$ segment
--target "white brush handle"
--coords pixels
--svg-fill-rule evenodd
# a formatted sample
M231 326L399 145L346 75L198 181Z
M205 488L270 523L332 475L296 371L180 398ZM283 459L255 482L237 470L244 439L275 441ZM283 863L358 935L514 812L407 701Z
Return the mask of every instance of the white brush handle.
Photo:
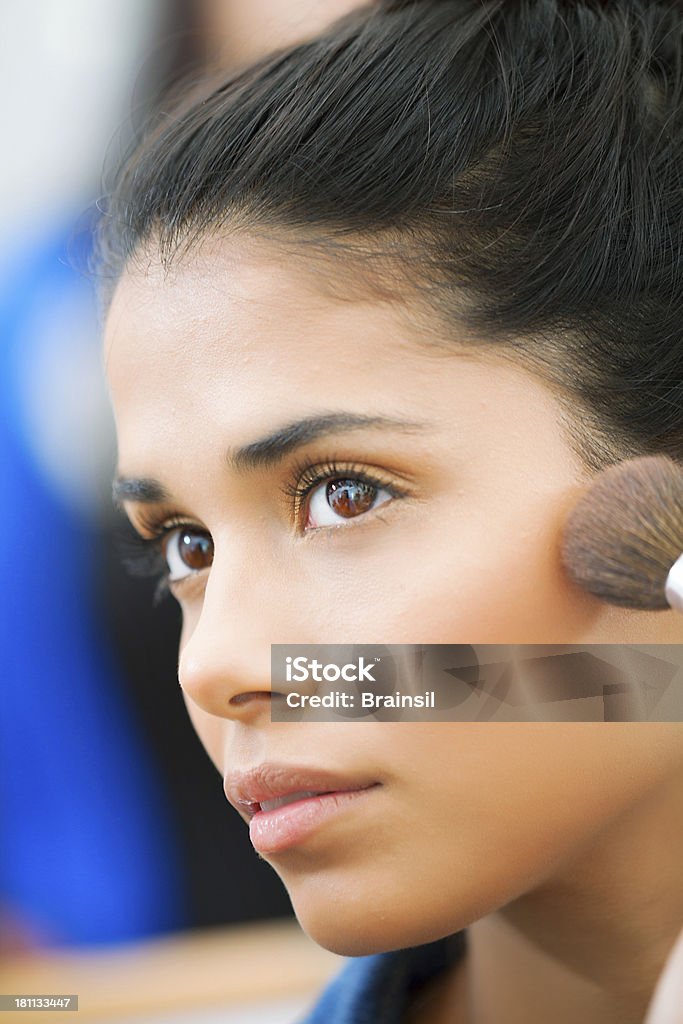
M683 553L674 564L668 574L665 589L665 597L671 607L679 611L683 612Z

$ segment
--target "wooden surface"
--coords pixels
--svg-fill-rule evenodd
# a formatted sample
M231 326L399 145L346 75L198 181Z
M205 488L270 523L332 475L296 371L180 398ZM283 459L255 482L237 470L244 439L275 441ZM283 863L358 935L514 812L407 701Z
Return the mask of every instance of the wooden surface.
M147 942L90 951L76 950L6 957L0 964L0 993L30 995L79 994L79 1011L27 1011L3 1013L1 1024L15 1020L28 1024L50 1024L62 1021L74 1024L164 1011L261 1001L309 994L313 997L345 961L318 946L304 934L296 922L288 920L193 932Z

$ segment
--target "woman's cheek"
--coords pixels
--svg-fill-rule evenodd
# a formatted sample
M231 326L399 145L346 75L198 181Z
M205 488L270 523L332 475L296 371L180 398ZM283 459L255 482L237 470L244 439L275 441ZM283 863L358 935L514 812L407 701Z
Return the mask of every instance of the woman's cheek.
M482 528L455 531L427 542L413 541L407 548L410 564L395 576L390 592L406 595L396 623L403 631L403 638L392 642L504 644L533 643L573 643L587 633L595 617L594 607L565 577L559 561L555 533L546 530L521 527L503 536Z

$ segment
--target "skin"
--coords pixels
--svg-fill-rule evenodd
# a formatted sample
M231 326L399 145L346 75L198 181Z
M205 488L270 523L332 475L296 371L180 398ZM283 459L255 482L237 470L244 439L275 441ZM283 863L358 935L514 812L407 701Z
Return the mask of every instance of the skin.
M199 0L198 11L209 52L209 58L224 66L233 67L255 61L269 52L313 37L328 27L330 23L354 10L369 5L358 0L292 0L284 5L281 0L250 0L249 4L240 0Z
M408 1016L411 1022L603 1024L641 1023L655 983L683 922L683 725L676 723L271 723L269 705L271 643L681 643L681 620L673 613L639 613L606 607L568 582L557 555L564 516L588 477L565 437L557 396L535 376L490 351L470 351L455 339L449 352L426 344L413 309L330 285L328 270L267 243L236 234L207 239L165 273L152 250L121 277L106 322L105 359L118 431L120 475L160 480L173 499L151 507L127 500L124 508L140 534L149 535L142 517L187 521L213 540L213 562L172 586L184 614L178 675L193 725L221 775L267 761L335 770L382 785L298 846L265 857L284 881L303 928L319 943L341 954L360 955L422 943L468 927L469 951L462 964L426 989ZM334 459L379 475L397 493L356 518L320 523L281 492L301 464ZM316 439L273 465L239 473L225 454L302 417L333 412L400 417L422 427L354 429Z

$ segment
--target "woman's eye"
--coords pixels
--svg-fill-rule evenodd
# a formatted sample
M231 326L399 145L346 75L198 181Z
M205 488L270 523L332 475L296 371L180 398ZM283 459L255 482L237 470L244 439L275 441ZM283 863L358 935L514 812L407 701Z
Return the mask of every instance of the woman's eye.
M162 549L167 565L169 582L176 582L211 565L213 560L213 543L209 535L199 530L187 527L179 527L169 532L164 539Z
M378 487L361 479L347 478L336 478L327 481L314 488L309 497L306 527L312 528L338 524L345 519L355 518L395 497L388 489Z

